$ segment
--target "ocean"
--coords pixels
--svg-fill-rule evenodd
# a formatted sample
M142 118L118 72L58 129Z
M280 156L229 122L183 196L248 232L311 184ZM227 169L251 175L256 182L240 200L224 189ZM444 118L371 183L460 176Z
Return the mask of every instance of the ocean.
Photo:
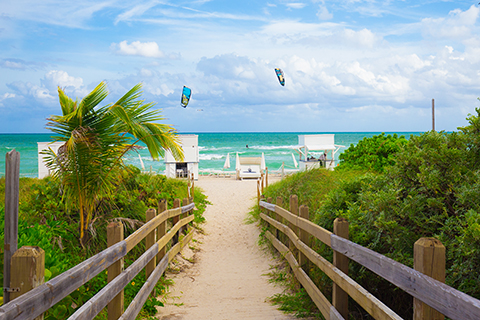
M295 170L292 153L298 162L298 156L293 148L298 142L298 135L305 134L316 134L331 133L335 134L335 144L345 146L340 148L335 157L337 161L339 155L352 145L356 144L365 137L371 137L381 132L306 132L304 133L184 133L186 134L198 134L199 154L199 168L200 174L235 170L235 156L238 151L239 156L260 157L264 152L266 165L270 172L279 172L283 162L286 170ZM38 165L37 142L49 142L51 134L46 134L0 134L0 176L5 175L5 154L13 149L20 151L20 175L26 177L38 177ZM163 174L165 167L163 160L153 161L146 148L125 155L124 161L141 168L140 156L146 170L161 174ZM404 135L407 139L412 135L418 135L420 132L397 132L398 135ZM230 155L230 169L223 169L227 155ZM386 132L387 135L395 132Z

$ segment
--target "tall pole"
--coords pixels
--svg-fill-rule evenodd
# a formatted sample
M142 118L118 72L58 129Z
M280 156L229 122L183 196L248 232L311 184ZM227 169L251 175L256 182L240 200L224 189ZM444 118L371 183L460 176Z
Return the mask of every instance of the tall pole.
M434 99L432 99L432 131L435 131L435 110Z
M4 238L4 278L3 282L4 298L4 304L10 302L11 259L17 249L18 239L18 217L19 195L19 179L20 157L20 153L14 149L6 154L5 189L5 215Z

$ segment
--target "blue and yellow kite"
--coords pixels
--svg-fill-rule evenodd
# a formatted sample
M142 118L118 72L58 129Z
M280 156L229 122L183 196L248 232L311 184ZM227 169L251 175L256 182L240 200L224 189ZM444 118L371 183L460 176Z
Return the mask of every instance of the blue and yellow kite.
M185 86L184 85L181 99L181 103L182 107L186 108L188 104L191 97L191 89Z
M285 84L285 79L284 74L282 70L278 68L275 68L275 71L279 81L282 86L286 85Z

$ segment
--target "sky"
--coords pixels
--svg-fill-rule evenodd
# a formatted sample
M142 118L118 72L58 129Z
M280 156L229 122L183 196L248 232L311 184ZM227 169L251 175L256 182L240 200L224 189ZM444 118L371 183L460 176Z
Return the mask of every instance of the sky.
M57 89L61 86L70 97L81 99L102 81L107 83L110 94L102 105L114 102L136 84L143 83L143 100L155 103L165 118L164 123L172 125L180 132L419 132L432 130L432 99L435 99L435 129L449 131L468 125L466 118L480 107L480 29L478 1L312 0L231 1L223 0L162 1L94 0L17 0L2 2L0 6L0 133L36 133L49 132L45 127L48 117L61 114ZM192 98L186 109L180 103L183 85L192 89ZM281 68L285 75L285 86L280 86L274 68Z

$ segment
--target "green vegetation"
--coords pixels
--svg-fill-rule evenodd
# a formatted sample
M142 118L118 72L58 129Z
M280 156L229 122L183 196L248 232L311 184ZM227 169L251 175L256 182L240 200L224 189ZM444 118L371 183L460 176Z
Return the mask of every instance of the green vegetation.
M343 161L341 168L342 170L349 169L374 170L374 171L383 172L384 168L393 165L395 162L395 155L407 142L406 138L403 136L398 137L398 134L389 135L382 134L369 138L365 138L358 142L356 146L352 144L344 153L340 154L339 159Z
M123 155L134 148L139 141L144 142L154 160L164 155L165 150L170 150L177 159L183 159L183 153L179 145L175 128L157 122L163 120L159 110L152 110L154 103L145 103L141 99L141 84L136 85L115 103L102 107L97 107L108 95L106 83L102 82L90 93L80 101L69 98L62 89L58 87L59 99L62 112L62 116L52 116L47 124L47 128L55 133L54 140L65 142L59 149L56 155L51 149L46 152L48 156L46 164L53 173L53 177L61 183L62 197L67 205L66 210L77 213L80 217L80 242L82 246L88 241L87 237L89 233L85 232L98 207L100 198L105 197L115 191L115 177L124 166L122 159Z
M174 198L188 198L186 181L177 179L168 179L164 176L144 174L137 168L130 166L114 173L114 190L98 198L97 206L87 230L89 236L82 249L78 245L79 216L67 208L67 203L63 200L59 182L49 177L44 179L20 178L19 221L19 238L18 247L26 245L37 245L45 251L45 280L47 281L103 250L107 247L106 227L110 221L121 221L124 226L125 237L127 237L142 225L145 220L145 213L148 208L157 208L159 199L167 199L169 208L173 207ZM65 319L103 287L107 281L106 271L100 274L49 310L45 319ZM125 289L125 306L129 304L145 281L145 272L141 272ZM197 187L195 193L195 225L203 221L203 213L208 201ZM140 242L125 258L125 269L144 252L144 242ZM153 316L156 312L155 306L161 303L149 297L141 313L142 318ZM4 203L0 202L0 240L3 244L4 230ZM156 293L164 292L168 283L162 280L156 286ZM4 198L5 178L0 178L0 197ZM3 269L3 250L0 255L0 269ZM106 315L103 311L96 319L106 319Z
M447 271L446 284L451 286L476 298L480 298L480 189L480 109L476 109L477 115L468 116L469 125L454 133L428 132L405 141L403 137L386 138L383 134L369 139L364 139L363 143L349 149L337 171L313 170L293 175L278 183L268 187L265 193L266 197L282 197L287 208L289 194L298 194L299 204L309 205L311 220L323 227L333 231L333 220L338 217L345 217L350 223L350 239L354 242L387 256L413 268L413 245L420 237L433 237L438 239L446 246L447 258L446 265ZM352 261L349 272L352 278L391 308L404 319L412 319L412 299L409 295ZM316 268L311 268L308 274L327 296L331 298L331 280ZM351 319L369 319L368 315L351 299ZM313 248L332 262L332 249L316 241ZM387 143L395 148L388 147L392 154L386 154L381 150ZM367 159L372 159L376 164L363 166ZM378 150L382 155L375 155L373 150ZM288 303L288 299L283 297L282 303ZM360 154L369 154L363 160ZM303 303L300 314L305 312ZM312 307L312 314L319 313ZM382 148L377 147L380 142Z

